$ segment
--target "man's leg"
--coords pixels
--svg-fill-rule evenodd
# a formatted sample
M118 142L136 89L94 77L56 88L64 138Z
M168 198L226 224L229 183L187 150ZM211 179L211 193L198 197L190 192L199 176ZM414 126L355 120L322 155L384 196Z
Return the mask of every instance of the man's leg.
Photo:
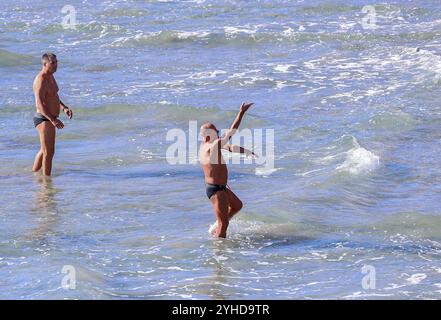
M44 121L37 126L40 136L40 142L41 148L39 153L36 158L34 165L34 169L38 168L39 155L41 151L41 165L43 169L43 176L50 176L52 168L52 161L54 156L55 150L55 142L56 130L54 126L48 121ZM33 171L38 171L37 169Z
M232 217L242 209L243 205L242 201L233 193L231 189L227 188L227 193L229 205L229 209L228 214L230 221Z
M43 157L43 152L42 145L43 147L42 138L42 133L41 133L39 128L41 124L41 122L36 128L39 134L40 145L40 149L35 158L32 170L34 171L32 172L37 172L41 169L42 165Z
M32 170L34 171L32 172L37 172L41 169L42 165L43 156L43 152L40 146L40 149L35 158Z
M217 218L217 227L215 235L217 237L225 238L229 222L228 210L229 206L227 193L224 191L217 191L210 199L215 213Z

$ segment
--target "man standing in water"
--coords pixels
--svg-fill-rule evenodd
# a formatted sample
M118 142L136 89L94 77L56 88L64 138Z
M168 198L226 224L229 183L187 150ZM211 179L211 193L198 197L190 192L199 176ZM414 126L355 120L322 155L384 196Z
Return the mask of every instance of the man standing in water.
M35 97L36 109L36 113L34 117L34 124L39 133L40 143L40 149L35 158L33 167L33 171L38 172L42 167L44 176L51 176L52 162L55 151L55 146L56 128L61 129L65 126L58 118L61 108L65 112L69 119L72 119L73 114L72 110L65 105L60 99L58 94L59 89L53 74L57 71L57 58L55 54L49 53L45 53L42 57L42 69L34 80L33 89Z
M233 193L229 187L227 189L228 172L227 167L220 150L224 149L236 153L243 153L247 155L255 155L254 153L244 148L234 145L229 144L229 140L236 132L246 112L254 103L243 103L230 129L226 132L224 136L219 137L219 130L211 123L206 123L201 126L200 131L202 138L202 142L200 146L200 162L205 176L206 190L207 195L211 202L217 218L217 227L215 232L215 236L225 238L230 219L238 212L240 211L243 205L240 199Z

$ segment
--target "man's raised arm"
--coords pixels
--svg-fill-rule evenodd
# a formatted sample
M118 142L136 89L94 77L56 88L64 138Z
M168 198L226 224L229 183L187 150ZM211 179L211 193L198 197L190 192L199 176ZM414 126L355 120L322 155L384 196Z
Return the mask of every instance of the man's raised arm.
M240 110L232 124L230 128L220 140L221 142L221 147L223 147L228 143L230 139L236 132L239 127L243 117L246 112L254 103L243 103L240 108Z

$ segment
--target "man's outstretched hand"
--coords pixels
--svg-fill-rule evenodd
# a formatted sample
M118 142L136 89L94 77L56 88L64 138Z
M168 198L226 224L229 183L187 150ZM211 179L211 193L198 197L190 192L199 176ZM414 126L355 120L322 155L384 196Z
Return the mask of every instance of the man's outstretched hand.
M246 103L244 102L241 106L240 111L244 113L255 103Z
M73 111L69 108L67 107L63 109L63 110L69 119L72 119L73 115Z

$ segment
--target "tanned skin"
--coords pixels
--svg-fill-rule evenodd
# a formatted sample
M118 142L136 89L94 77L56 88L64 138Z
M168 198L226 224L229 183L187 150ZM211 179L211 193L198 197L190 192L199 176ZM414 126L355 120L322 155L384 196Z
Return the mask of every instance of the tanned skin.
M228 179L228 170L224 159L221 152L222 148L230 152L241 153L248 155L256 156L253 152L244 148L234 145L229 144L230 138L237 132L243 117L247 111L254 103L242 103L240 110L228 131L221 137L219 137L219 132L213 123L206 123L201 126L200 130L202 138L202 142L200 146L200 161L205 177L205 182L210 184L227 185ZM229 222L233 216L239 212L243 206L242 201L234 194L232 190L228 187L226 191L217 191L210 199L212 205L217 219L217 228L215 232L216 237L225 238Z
M35 158L33 167L33 171L37 172L41 169L44 176L50 176L52 169L52 162L55 152L55 147L56 129L60 129L64 128L64 124L58 119L61 109L62 109L70 120L73 116L72 110L65 105L60 99L58 93L59 89L53 74L57 71L58 62L55 56L51 58L43 59L43 65L41 70L34 80L33 89L35 98L36 110L50 121L44 121L37 126L40 140L40 149Z

